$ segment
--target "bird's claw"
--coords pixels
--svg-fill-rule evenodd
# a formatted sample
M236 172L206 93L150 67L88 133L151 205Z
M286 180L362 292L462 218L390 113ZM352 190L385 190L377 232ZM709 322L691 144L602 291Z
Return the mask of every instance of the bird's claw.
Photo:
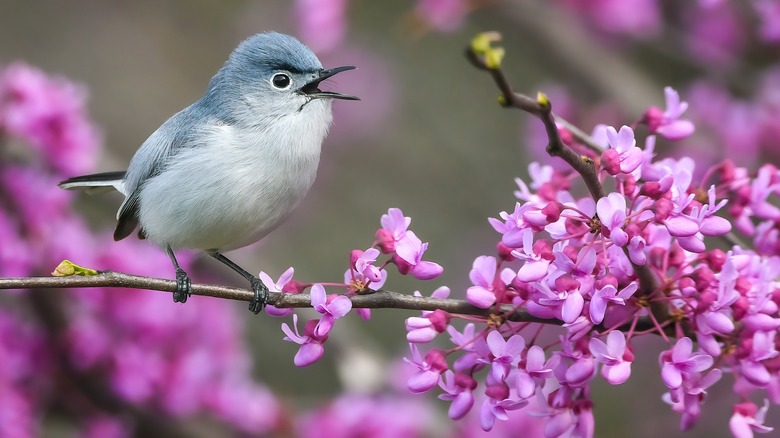
M176 274L176 290L173 294L173 298L174 302L178 302L185 303L189 297L192 293L191 284L191 280L183 269L177 267Z
M268 302L268 293L269 291L265 284L258 278L254 277L250 283L255 296L252 299L249 304L249 310L256 314L263 310L263 309Z

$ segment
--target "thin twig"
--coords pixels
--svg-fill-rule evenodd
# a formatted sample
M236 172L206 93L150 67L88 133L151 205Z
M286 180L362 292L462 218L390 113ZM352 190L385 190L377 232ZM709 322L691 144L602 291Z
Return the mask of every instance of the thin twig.
M548 138L547 150L550 155L560 157L581 175L591 195L596 201L606 195L598 179L598 174L592 159L580 156L564 144L560 137L556 123L556 118L552 113L552 107L549 103L543 104L525 95L514 92L508 79L501 68L489 68L483 59L469 48L466 52L467 59L477 68L488 72L493 79L502 95L502 104L506 107L511 107L520 109L539 118L544 124ZM591 139L584 143L587 147L596 151L602 149ZM589 138L583 131L577 129L578 137ZM568 127L574 126L567 122Z

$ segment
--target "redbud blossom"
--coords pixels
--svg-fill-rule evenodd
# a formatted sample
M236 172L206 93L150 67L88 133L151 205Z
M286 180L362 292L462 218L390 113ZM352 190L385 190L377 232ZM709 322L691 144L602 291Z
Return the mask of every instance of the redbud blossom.
M666 101L666 110L663 111L656 107L650 107L645 114L642 122L646 123L651 133L656 133L669 140L680 140L692 135L695 129L693 123L687 120L681 120L680 117L688 108L688 102L680 101L679 94L675 90L667 86L664 90Z

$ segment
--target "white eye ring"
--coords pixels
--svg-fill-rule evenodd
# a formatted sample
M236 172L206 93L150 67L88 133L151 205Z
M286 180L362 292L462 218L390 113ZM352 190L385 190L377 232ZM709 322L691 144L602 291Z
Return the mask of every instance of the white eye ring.
M274 88L281 90L285 90L290 88L292 84L292 80L288 74L282 73L275 73L269 81Z

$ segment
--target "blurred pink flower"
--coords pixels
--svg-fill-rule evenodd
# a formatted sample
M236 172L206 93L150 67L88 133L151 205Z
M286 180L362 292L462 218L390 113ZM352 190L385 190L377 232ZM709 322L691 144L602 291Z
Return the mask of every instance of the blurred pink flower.
M448 32L456 30L461 27L469 10L468 0L418 0L415 10L416 15L429 26L438 31Z
M347 0L295 0L295 16L301 40L315 52L320 54L332 51L342 44L347 28L346 12L347 8Z
M334 123L326 143L332 146L342 145L353 145L361 140L369 140L374 143L389 124L398 105L399 92L395 75L391 64L379 54L359 47L343 47L319 57L325 66L353 65L359 68L351 72L349 78L334 77L322 86L361 97L360 105L346 105L336 101L333 106Z
M309 438L356 437L410 438L428 436L434 423L434 410L424 399L405 396L352 394L348 393L339 396L327 404L299 417L296 423L297 436Z
M610 34L623 34L641 38L648 38L657 35L662 28L661 13L657 0L560 0L564 3L576 10L589 20L589 24L601 31Z
M42 330L7 310L0 308L0 357L3 361L0 370L0 436L17 437L30 437L38 435L38 421L41 390L51 384L51 363L45 343L46 338Z
M686 21L688 23L686 41L688 52L699 61L721 67L725 67L734 62L736 58L743 50L746 38L745 29L741 22L732 2L723 2L715 7L707 8L692 8Z
M8 133L29 143L41 156L44 161L62 174L68 176L86 172L94 166L100 141L100 134L97 128L88 118L86 111L86 90L62 78L48 76L36 68L17 62L9 66L0 75L0 127Z
M127 438L133 435L131 427L125 422L118 418L106 416L93 417L88 419L83 429L78 436L81 438Z
M759 37L766 42L775 43L780 42L780 3L775 0L758 0L753 2L753 6L760 23L758 33Z

